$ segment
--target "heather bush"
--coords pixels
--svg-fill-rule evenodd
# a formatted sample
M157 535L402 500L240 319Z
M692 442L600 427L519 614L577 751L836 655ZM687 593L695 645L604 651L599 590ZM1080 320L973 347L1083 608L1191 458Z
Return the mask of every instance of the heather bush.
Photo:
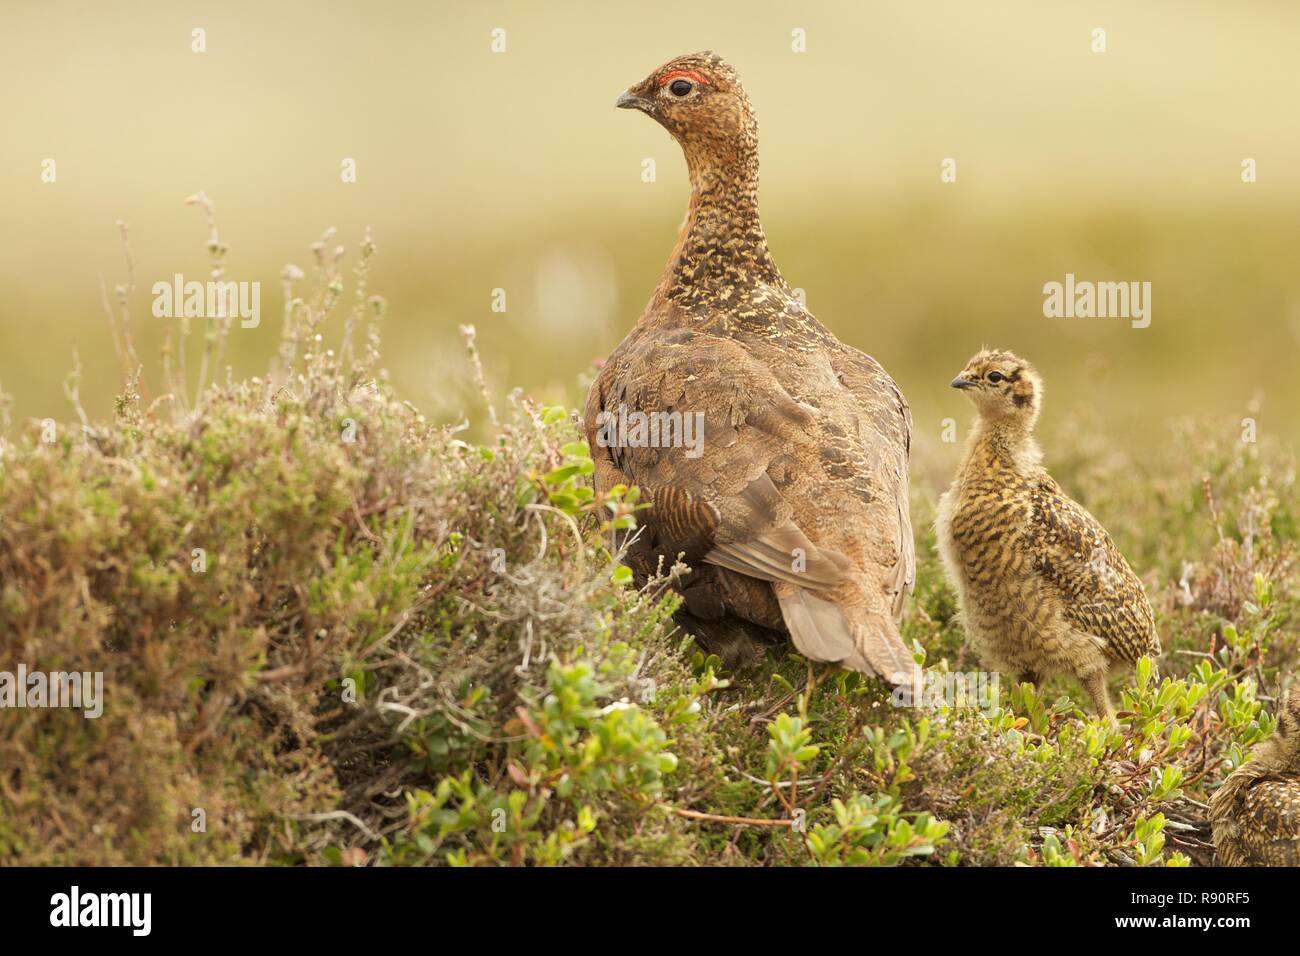
M611 546L614 529L633 529L644 506L635 487L594 495L591 458L572 410L488 396L472 329L465 328L466 358L482 391L471 421L433 424L389 388L381 368L379 331L387 307L367 289L369 237L346 278L346 254L328 235L313 247L313 273L287 266L282 344L276 365L263 377L214 381L230 324L212 320L202 332L200 382L185 382L183 326L164 362L157 400L130 349L129 277L112 318L126 374L114 421L93 423L78 412L76 374L69 381L75 424L9 426L0 440L0 669L102 671L104 715L57 709L0 710L0 862L96 864L653 865L1177 865L1210 863L1207 795L1273 727L1272 707L1296 650L1295 465L1276 447L1234 441L1229 428L1186 429L1175 446L1135 462L1081 434L1059 469L1065 484L1113 529L1153 594L1166 653L1130 674L1116 727L1090 717L1070 681L1014 686L1006 677L989 700L900 708L888 686L775 649L753 668L729 674L673 625L672 567L638 592ZM917 483L914 506L920 568L903 631L932 676L976 670L933 548L934 490ZM214 276L225 252L210 218Z

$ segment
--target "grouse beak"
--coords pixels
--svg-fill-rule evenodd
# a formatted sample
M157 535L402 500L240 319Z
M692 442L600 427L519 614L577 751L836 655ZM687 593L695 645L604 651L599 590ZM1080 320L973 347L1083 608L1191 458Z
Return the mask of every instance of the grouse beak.
M616 99L616 108L631 109L636 109L645 112L650 112L651 104L647 99L634 95L630 91L626 90Z
M975 387L976 383L959 375L950 382L950 387L958 389L967 389Z

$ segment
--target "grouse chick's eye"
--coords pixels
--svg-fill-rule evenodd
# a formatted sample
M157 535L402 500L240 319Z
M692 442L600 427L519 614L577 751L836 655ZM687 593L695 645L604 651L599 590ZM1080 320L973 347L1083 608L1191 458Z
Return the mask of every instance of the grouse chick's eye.
M990 383L996 384L1004 380L1005 376L996 371L988 372L987 379Z
M688 95L693 90L693 85L689 80L683 79L676 79L670 84L669 89L673 95L680 98Z

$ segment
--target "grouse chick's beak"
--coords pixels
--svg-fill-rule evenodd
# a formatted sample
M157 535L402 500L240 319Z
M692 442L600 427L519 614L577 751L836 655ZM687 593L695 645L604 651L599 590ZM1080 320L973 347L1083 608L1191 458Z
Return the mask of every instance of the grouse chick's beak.
M651 104L647 99L634 95L630 91L626 90L621 93L616 101L616 108L635 109L645 112L650 112Z
M950 387L958 389L967 389L975 387L977 383L969 379L963 377L960 375L950 382Z

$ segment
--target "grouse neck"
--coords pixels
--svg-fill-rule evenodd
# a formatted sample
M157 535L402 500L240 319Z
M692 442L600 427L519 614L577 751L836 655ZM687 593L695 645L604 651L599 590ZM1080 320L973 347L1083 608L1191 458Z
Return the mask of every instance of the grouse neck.
M1276 734L1258 747L1250 760L1245 766L1254 766L1269 773L1300 773L1300 753L1293 742L1288 750L1286 739Z
M1000 462L1022 474L1026 474L1040 465L1041 452L1032 435L1032 423L1012 418L987 419L979 416L976 421L972 435L968 461L986 465L992 462Z
M738 156L726 165L694 158L688 154L691 195L686 218L665 277L664 297L685 304L694 304L733 289L765 284L786 288L785 282L771 257L761 223L758 205L758 173L756 155Z

